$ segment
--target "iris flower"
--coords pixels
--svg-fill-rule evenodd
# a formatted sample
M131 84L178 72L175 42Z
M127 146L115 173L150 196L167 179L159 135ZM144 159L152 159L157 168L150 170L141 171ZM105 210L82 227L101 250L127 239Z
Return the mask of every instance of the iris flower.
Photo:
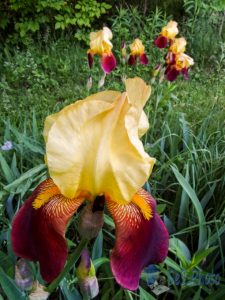
M148 63L148 59L146 54L145 52L145 48L141 40L136 38L132 44L130 44L130 49L131 51L130 56L128 62L130 65L134 65L136 61L137 57L139 57L140 61L140 63L146 65Z
M86 200L91 203L99 196L104 198L104 202L115 223L116 236L115 245L111 253L111 268L116 280L122 287L132 290L137 289L141 272L144 267L150 264L162 262L166 258L168 250L168 233L156 210L156 203L152 196L142 188L151 173L155 160L146 153L140 138L148 128L148 121L143 108L150 95L151 88L140 78L126 79L126 92L104 91L90 96L66 107L58 113L51 115L45 121L44 136L46 144L46 160L51 178L44 180L33 192L20 209L13 220L11 237L13 250L17 255L30 260L39 261L41 274L46 281L50 282L59 275L65 265L68 250L65 233L68 222L81 204Z
M194 64L194 60L191 57L184 53L179 53L175 55L173 59L173 62L168 64L168 65L165 72L167 79L167 80L172 81L174 81L181 72L183 74L185 79L187 80L188 78L188 71L191 65L192 66Z
M168 44L172 42L177 34L178 34L177 22L173 21L170 21L162 30L158 37L154 40L154 44L159 48L166 48Z
M188 69L194 64L194 60L191 57L184 53L186 45L186 41L183 37L181 38L176 38L172 44L171 45L165 59L166 65L167 66L165 72L167 80L172 81L174 81L181 72L183 74L186 81L188 78Z
M177 22L171 20L162 30L159 36L155 39L154 44L159 48L166 48L169 42L169 48L167 53L165 57L165 67L166 65L165 71L166 79L169 81L174 81L181 72L183 74L185 79L188 79L188 71L191 65L195 64L191 57L184 53L187 43L184 37L178 38L174 38L178 33Z
M103 70L106 74L110 73L116 66L116 60L112 52L113 44L109 41L111 40L113 36L111 30L107 27L103 27L103 29L97 32L91 32L90 35L90 48L87 53L88 53L88 59L89 67L92 68L94 59L93 60L94 55L99 55L101 58L101 66Z

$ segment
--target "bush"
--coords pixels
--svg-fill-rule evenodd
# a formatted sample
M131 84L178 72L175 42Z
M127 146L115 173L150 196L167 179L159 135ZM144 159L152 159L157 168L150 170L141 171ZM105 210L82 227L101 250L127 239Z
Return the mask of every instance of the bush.
M53 30L77 29L90 28L93 22L94 21L104 14L108 12L111 6L105 2L101 2L96 0L80 0L76 1L50 0L37 0L33 1L27 0L8 0L0 3L0 12L2 16L0 23L0 27L4 32L5 38L10 34L17 40L18 38L23 40L28 34L34 33L49 26Z

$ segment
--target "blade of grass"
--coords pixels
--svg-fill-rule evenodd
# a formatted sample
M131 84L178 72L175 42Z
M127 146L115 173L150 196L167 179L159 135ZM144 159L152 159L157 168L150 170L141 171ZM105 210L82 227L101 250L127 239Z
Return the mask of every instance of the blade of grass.
M5 185L5 190L9 191L13 191L17 186L27 179L33 176L41 171L46 168L46 165L44 164L40 164L40 165L33 168L29 170L18 178L6 186Z
M205 224L204 226L205 221L205 217L201 205L195 192L188 182L179 171L174 167L176 166L171 166L173 172L178 181L186 192L190 198L195 209L197 215L199 226L199 233L198 248L199 250L203 248L204 247L207 240L207 232Z

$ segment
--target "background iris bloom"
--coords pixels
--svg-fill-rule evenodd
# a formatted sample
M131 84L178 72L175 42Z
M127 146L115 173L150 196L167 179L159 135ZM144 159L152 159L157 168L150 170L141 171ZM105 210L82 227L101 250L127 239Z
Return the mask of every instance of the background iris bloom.
M177 22L173 21L171 21L164 27L163 27L161 32L158 37L154 40L154 44L159 48L166 48L169 42L171 43L174 39L175 37L178 33L179 32L177 26L178 25Z
M97 32L91 32L90 35L90 48L87 53L88 53L88 59L89 67L92 68L93 64L93 59L94 55L99 55L101 58L101 66L103 70L106 74L110 73L116 66L116 60L111 50L112 50L113 46L111 42L109 41L111 40L113 36L111 30L107 27L103 27L103 29Z
M148 59L146 54L145 52L145 48L141 40L137 38L137 40L136 38L132 44L130 44L130 49L131 51L130 56L128 62L130 65L134 65L136 61L136 60L139 56L140 62L140 63L146 65L148 63Z
M172 81L174 81L180 73L181 72L184 76L185 79L188 79L188 69L194 64L194 60L191 57L184 53L187 42L186 42L185 38L181 37L182 38L176 38L171 45L165 59L167 67L165 72L167 80Z

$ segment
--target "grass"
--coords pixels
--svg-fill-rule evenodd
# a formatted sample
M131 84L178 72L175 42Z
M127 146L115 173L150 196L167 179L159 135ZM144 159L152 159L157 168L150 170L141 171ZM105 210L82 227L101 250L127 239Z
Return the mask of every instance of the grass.
M225 218L225 200L224 196L225 180L225 141L224 118L225 114L224 99L225 89L223 79L224 72L223 65L214 64L213 69L197 60L190 74L190 81L184 81L181 77L174 83L163 82L159 84L157 80L152 84L152 95L145 109L150 121L150 129L143 140L147 152L158 159L148 186L152 193L158 200L158 210L165 222L170 233L170 251L165 263L161 264L157 281L165 286L169 286L170 290L160 295L159 299L223 299L225 292L224 272ZM13 140L14 149L6 152L0 150L0 256L1 268L0 293L4 292L10 300L9 294L23 300L27 296L17 288L12 278L16 259L11 249L9 237L12 217L37 184L47 177L47 171L43 161L44 145L42 137L43 124L45 117L78 99L82 99L89 94L98 91L97 85L101 75L96 58L93 74L94 85L88 93L86 83L89 73L86 58L86 47L66 37L54 41L49 37L42 41L25 49L10 50L6 46L0 60L1 79L0 84L2 92L0 96L0 144L7 140ZM105 225L103 230L95 240L89 244L97 271L102 299L157 299L153 291L147 286L147 282L152 275L146 270L142 273L141 287L135 293L123 290L116 285L111 273L107 256L115 240L114 224L110 216L105 215ZM120 67L106 79L105 89L124 90L120 78L124 72L130 76L142 76L147 82L151 82L151 71L160 54L151 49L150 67L138 66L126 69ZM62 281L58 290L52 295L52 299L80 299L78 291L74 286L77 282L74 270ZM80 238L75 235L79 213L72 220L67 235L71 253ZM114 25L115 32L119 32L121 27L127 29L124 17L120 15ZM32 263L33 275L40 280L37 267ZM115 42L118 48L122 39L117 35ZM163 18L159 15L156 19L160 28ZM132 33L125 32L128 41L132 40ZM137 23L139 15L131 14ZM207 277L211 279L211 283L203 282ZM195 273L199 275L198 279L193 280ZM152 15L149 20L154 24ZM150 47L152 40L146 43Z

